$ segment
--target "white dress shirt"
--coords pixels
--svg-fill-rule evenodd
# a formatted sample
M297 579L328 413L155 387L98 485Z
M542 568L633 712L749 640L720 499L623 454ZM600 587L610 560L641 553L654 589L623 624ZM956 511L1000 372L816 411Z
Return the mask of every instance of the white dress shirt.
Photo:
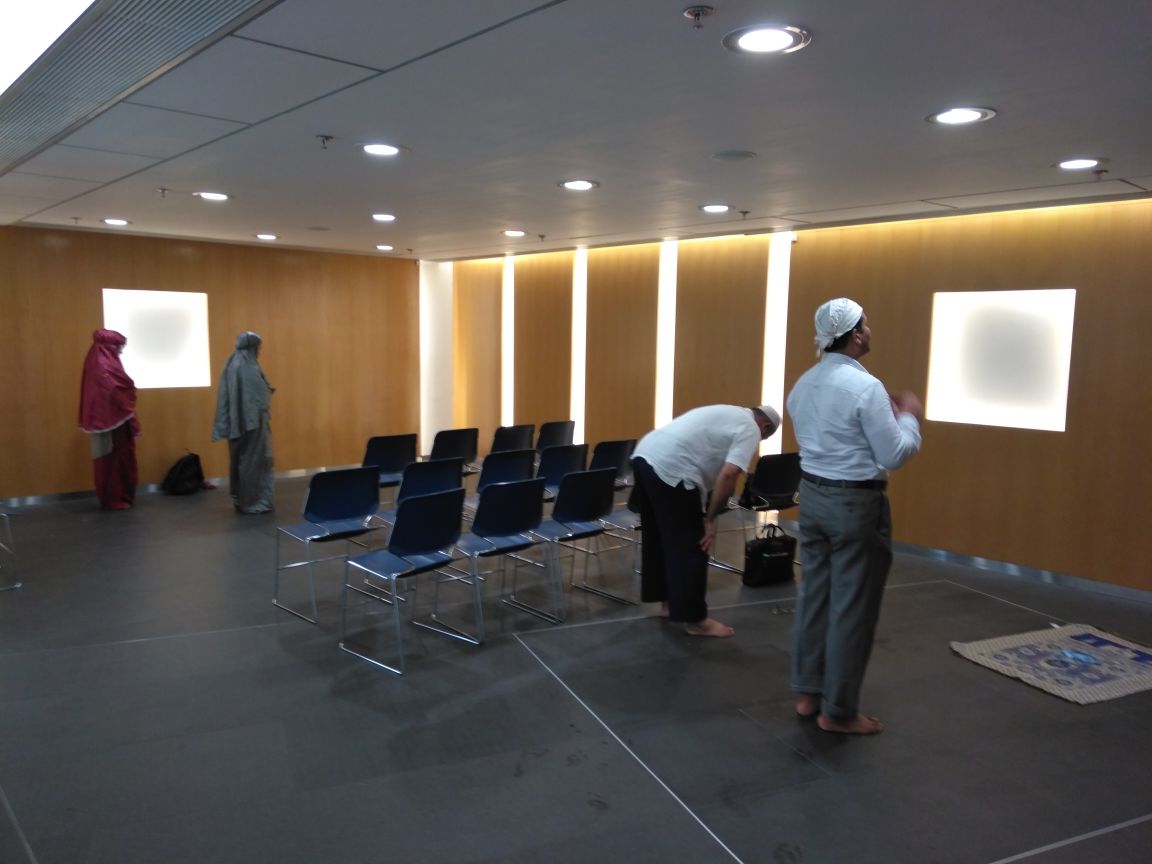
M857 361L843 354L833 352L824 354L819 362L800 377L787 398L787 408L800 449L802 471L827 479L860 480L885 479L888 469L898 468L921 448L921 435L918 420L910 413L895 414L885 387Z

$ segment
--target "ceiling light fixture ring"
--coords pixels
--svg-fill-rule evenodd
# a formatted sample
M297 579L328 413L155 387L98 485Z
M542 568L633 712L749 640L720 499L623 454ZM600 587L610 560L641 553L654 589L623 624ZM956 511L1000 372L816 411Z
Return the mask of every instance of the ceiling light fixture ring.
M807 29L793 25L784 25L765 23L745 27L731 31L723 37L722 44L727 48L738 53L769 54L784 54L793 53L806 47L811 43L812 35Z

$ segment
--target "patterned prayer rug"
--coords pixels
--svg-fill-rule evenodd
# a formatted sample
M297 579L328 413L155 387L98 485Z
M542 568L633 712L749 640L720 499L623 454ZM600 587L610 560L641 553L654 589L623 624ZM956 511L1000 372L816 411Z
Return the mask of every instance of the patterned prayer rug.
M1072 702L1086 704L1109 700L1152 688L1152 648L1127 641L1086 625L1069 624L1039 631L967 643L951 642L951 648L962 657Z

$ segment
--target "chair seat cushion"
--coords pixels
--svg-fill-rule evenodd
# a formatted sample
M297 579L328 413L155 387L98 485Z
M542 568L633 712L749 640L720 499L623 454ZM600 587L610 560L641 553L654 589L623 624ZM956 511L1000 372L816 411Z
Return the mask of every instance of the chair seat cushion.
M375 526L367 525L365 519L349 519L317 523L307 522L284 526L278 526L278 531L285 533L302 542L322 542L348 538L361 535L370 531L375 530Z
M581 522L561 523L551 519L545 519L532 533L551 541L565 541L584 538L603 533L605 528L601 522Z
M375 550L371 552L348 558L348 564L379 578L401 577L447 565L452 559L450 554L443 552L402 557L386 550Z
M534 545L537 541L528 534L520 533L505 535L495 535L481 536L469 533L461 534L456 546L457 551L467 557L477 556L482 557L502 554L524 550Z

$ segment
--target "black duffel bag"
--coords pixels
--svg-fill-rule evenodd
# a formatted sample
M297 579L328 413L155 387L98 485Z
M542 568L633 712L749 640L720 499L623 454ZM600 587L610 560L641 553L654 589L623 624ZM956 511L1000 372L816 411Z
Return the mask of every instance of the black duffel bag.
M793 570L792 566L796 544L796 539L786 533L775 524L765 524L760 535L746 543L743 584L750 587L757 587L789 581L793 578Z

